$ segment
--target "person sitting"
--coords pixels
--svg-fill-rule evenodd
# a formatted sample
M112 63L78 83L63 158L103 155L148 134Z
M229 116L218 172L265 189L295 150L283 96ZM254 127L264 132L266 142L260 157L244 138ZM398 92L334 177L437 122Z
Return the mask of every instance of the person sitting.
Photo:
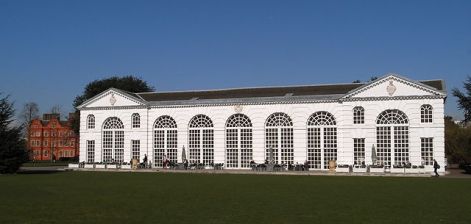
M186 159L185 158L184 165L185 170L189 169L188 168L188 160Z
M162 160L162 167L165 169L167 165L167 162L166 155L163 155Z

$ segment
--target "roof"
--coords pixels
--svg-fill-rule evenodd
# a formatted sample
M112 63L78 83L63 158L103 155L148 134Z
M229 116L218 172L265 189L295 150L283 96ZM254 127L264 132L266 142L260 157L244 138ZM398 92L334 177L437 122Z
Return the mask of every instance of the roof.
M305 98L322 100L323 99L327 100L332 99L339 98L353 90L363 86L367 83L350 83L348 84L338 84L318 85L296 86L272 87L244 88L240 88L216 90L185 91L177 92L157 92L137 93L136 95L140 98L151 103L171 101L199 101L199 102L215 100L227 100L232 99L247 100L251 98L259 100L262 98L269 98L273 99L278 98L297 98L301 99ZM440 91L444 91L445 86L442 80L430 80L426 81L419 81L420 83L434 88Z
M235 88L229 89L202 90L184 91L160 92L149 92L133 93L121 90L115 88L111 88L89 99L76 108L80 109L111 91L122 94L127 97L144 106L192 105L215 104L265 103L301 101L310 102L322 102L339 100L353 94L357 91L379 82L387 78L392 77L406 81L422 87L431 91L438 92L439 95L446 96L445 84L443 80L436 80L414 81L393 73L389 73L382 77L370 82L364 83L331 84L315 85L290 86L268 87Z
M335 95L343 94L364 84L352 83L350 84L324 85L302 86L271 87L245 88L241 88L217 90L188 91L176 92L164 92L142 93L137 94L143 99L148 102L163 101L192 100L190 99L201 100L219 99L240 98L249 98L272 97L297 96Z

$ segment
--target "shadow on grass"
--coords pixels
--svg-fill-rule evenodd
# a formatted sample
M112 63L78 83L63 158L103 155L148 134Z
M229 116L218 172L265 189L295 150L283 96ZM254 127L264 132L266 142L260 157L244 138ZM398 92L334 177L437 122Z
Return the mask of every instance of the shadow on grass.
M56 167L21 167L17 172L17 174L24 174L28 175L35 174L52 174L56 173L65 172L66 170Z
M64 172L66 171L54 170L21 170L16 173L18 174L24 175L39 174L52 174L57 173Z

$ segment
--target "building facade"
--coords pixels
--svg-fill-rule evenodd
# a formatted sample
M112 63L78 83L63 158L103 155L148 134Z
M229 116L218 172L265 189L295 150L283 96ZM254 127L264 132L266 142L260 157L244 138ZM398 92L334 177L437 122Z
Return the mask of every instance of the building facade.
M251 160L262 164L268 157L268 151L273 150L276 163L280 164L309 163L311 170L324 170L328 168L328 162L333 160L340 164L382 164L386 166L405 164L431 166L434 158L441 164L445 163L444 144L444 101L446 97L444 82L440 80L414 81L395 74L390 74L368 83L250 88L198 91L138 93L131 93L112 88L94 97L78 107L80 111L80 161L91 163L100 162L129 162L133 157L142 160L146 154L155 167L161 167L163 155L175 162L181 162L183 152L190 163L224 163L225 168L247 169Z
M71 158L78 157L79 153L78 139L71 127L71 120L61 121L59 114L44 114L42 119L35 119L31 121L30 125L28 143L30 150L30 159L35 161L50 160L59 160L62 158Z

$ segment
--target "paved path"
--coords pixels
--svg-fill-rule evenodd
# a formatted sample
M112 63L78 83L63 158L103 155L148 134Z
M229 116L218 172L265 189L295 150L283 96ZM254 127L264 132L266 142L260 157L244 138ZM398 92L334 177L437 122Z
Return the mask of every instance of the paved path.
M236 174L259 175L291 175L314 176L386 176L409 177L431 177L431 174L398 174L386 173L382 174L368 173L340 173L325 171L293 171L271 172L263 171L263 172L248 170L236 170L232 169L218 170L204 170L183 170L161 169L142 169L134 170L112 169L81 169L83 168L75 170L84 171L112 172L148 172L171 173L187 173L210 174Z
M445 176L442 177L451 178L471 178L471 174L469 174L465 173L465 171L461 169L448 169L448 174Z
M75 170L80 171L114 172L144 172L167 173L188 173L211 174L237 174L260 175L293 175L316 176L383 176L406 177L431 177L433 173L419 174L396 174L386 173L382 174L364 173L340 173L325 171L293 171L271 172L260 172L249 170L236 170L232 169L218 170L182 170L160 169L142 169L134 170L112 169L70 169L64 166L51 166L49 167L23 167L20 169L20 173L32 174L37 173L51 173ZM458 169L448 169L446 175L442 175L440 178L471 178L471 174L464 173L464 170Z

